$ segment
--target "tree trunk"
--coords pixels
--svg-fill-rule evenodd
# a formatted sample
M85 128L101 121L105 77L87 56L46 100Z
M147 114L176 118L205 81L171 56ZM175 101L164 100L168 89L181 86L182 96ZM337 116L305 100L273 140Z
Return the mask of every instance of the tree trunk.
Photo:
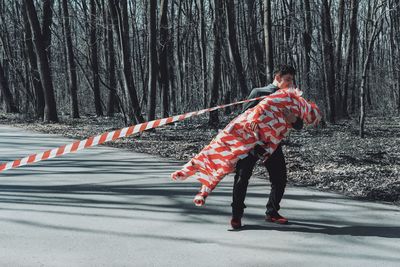
M74 57L73 47L71 33L71 28L69 19L68 0L62 0L63 19L64 23L65 31L65 37L67 54L68 66L68 82L70 98L70 109L71 115L70 113L71 118L79 118L79 108L77 94L77 80L76 67Z
M331 27L331 23L330 8L327 0L323 0L322 11L322 34L323 38L322 45L323 43L324 66L324 70L326 81L325 85L326 89L328 113L327 120L332 123L334 123L336 118L335 107L335 73L333 64L334 60L333 41Z
M372 53L375 40L382 28L382 13L380 16L376 16L374 22L372 26L372 33L367 41L368 43L365 58L363 65L362 76L361 80L360 93L360 115L359 134L362 139L364 136L364 127L366 114L365 109L365 97L367 78L367 74L371 60ZM374 5L372 13L376 15L378 12L379 7ZM372 15L371 19L372 21L373 17Z
M113 116L115 107L115 104L117 96L117 84L115 70L116 61L115 57L114 42L113 28L112 21L110 11L108 11L106 16L107 22L107 36L108 60L108 84L110 88L109 95L108 93L107 110L107 115L109 116Z
M91 65L93 83L94 101L96 113L97 116L103 116L103 112L101 104L100 86L99 75L98 57L97 40L97 11L96 4L95 0L90 0L90 43Z
M125 0L118 1L114 0L109 0L109 1L115 32L118 37L119 50L121 54L123 74L123 86L125 90L129 96L132 108L133 109L136 122L140 123L144 121L141 111L132 73L131 68L131 57L130 50L129 31L128 20L127 5L127 1Z
M351 0L351 4L350 2L351 8L350 24L349 28L350 30L349 37L349 41L347 47L345 67L343 87L342 111L342 114L347 117L348 115L348 104L347 106L348 99L349 77L351 63L355 50L356 43L357 25L358 1L359 0Z
M312 25L311 12L310 1L308 0L304 0L305 21L305 25L303 34L304 52L304 68L303 72L305 84L305 90L309 90L311 86L310 75L311 68L310 63L311 62L310 57L312 41Z
M214 46L213 63L213 73L211 93L210 103L210 107L214 107L218 103L219 95L219 91L221 76L221 40L222 24L223 8L222 4L220 0L214 0L214 5L215 9L214 13L213 30L214 41L213 48ZM209 126L217 127L219 123L218 111L210 112L209 121Z
M42 86L41 80L37 64L37 59L34 50L34 46L32 40L32 34L25 5L25 0L23 3L22 12L24 23L25 44L25 48L27 56L29 60L30 72L32 82L35 95L35 107L36 117L41 120L45 119L44 118L45 101L44 96L44 90Z
M231 61L234 63L236 69L237 77L240 86L241 98L248 96L248 90L242 62L240 54L239 47L236 34L236 18L235 11L234 0L226 0L226 13L227 17L228 35L228 41L230 53L229 53Z
M271 8L271 0L264 0L264 30L265 40L266 62L266 70L267 80L272 81L273 79L273 56L274 58L273 52L272 33L272 29Z
M148 120L155 120L156 100L157 96L156 87L158 69L157 62L157 47L156 22L157 0L148 0L148 9L149 15L148 20L149 40L148 45L149 43L149 49L148 53L149 57L149 66L148 73L149 71L148 92L149 92L148 99Z
M53 12L52 13L52 8L54 0L43 0L43 4L42 8L43 12L42 21L42 34L44 42L44 46L46 51L49 63L51 62L51 28Z
M259 80L258 84L264 85L267 83L267 79L265 71L266 69L264 59L263 49L262 49L258 39L257 25L255 5L255 0L249 0L248 2L250 22L251 32L251 37L250 37L252 52L253 50L252 56L255 57L255 64L256 64L255 68L257 71L258 76Z
M204 15L205 17L204 11L205 13L204 6L204 1L202 0L198 0L197 3L199 7L200 31L200 42L201 64L201 77L203 92L203 107L206 108L208 104L208 89L207 68L207 50L205 22Z
M392 78L394 82L394 97L397 93L397 111L400 116L400 57L400 36L399 32L400 24L400 5L399 1L393 0L395 1L389 1L390 19L391 26L390 33L390 45L392 54L391 57L391 66L393 74Z
M5 75L4 70L0 60L0 90L3 97L3 99L5 106L5 111L9 113L17 113L19 112L18 109L15 104L14 101L11 91L9 87L7 79Z
M161 0L160 21L160 43L159 47L160 61L160 83L161 87L162 115L164 118L169 116L169 74L168 70L169 66L168 59L168 51L171 51L171 47L169 39L168 20L167 14L168 12L168 0Z
M41 32L40 26L33 0L26 0L26 9L33 37L33 41L39 65L39 71L42 83L45 93L45 100L44 121L49 122L58 122L58 120L54 91L51 74L51 70L46 52L45 41L49 39L48 36L43 36Z
M342 52L342 38L343 34L344 16L344 9L345 5L344 0L340 0L339 4L338 17L338 31L336 35L337 36L335 48L336 49L335 54L335 60L336 76L335 80L336 88L336 113L339 118L343 116L342 112L344 103L342 97L343 97L342 90L341 74Z

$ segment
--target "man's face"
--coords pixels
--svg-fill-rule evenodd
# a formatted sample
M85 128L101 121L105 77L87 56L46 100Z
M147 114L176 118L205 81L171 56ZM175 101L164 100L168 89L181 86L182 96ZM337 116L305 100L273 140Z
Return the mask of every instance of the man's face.
M282 75L277 74L275 77L275 78L278 83L277 85L280 89L292 87L293 86L294 76L292 74L288 74Z

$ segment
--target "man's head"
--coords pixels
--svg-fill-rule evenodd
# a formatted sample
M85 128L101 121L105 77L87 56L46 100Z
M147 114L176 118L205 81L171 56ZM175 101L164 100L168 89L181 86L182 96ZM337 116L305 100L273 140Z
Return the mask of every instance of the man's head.
M275 85L281 89L284 88L292 87L294 84L295 69L292 66L288 65L279 65L274 72L274 82L273 80L274 85Z

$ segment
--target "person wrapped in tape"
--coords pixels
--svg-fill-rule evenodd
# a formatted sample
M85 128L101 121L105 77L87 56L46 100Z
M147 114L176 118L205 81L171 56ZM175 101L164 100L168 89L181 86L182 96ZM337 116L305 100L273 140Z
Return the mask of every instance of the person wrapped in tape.
M205 147L195 156L179 170L171 174L172 180L185 180L191 177L195 178L202 184L200 190L194 198L194 202L196 206L201 206L205 204L205 199L224 177L235 170L235 166L238 160L244 158L250 153L254 153L265 161L269 158L278 146L281 141L288 135L293 126L286 116L289 112L302 119L305 124L317 126L321 119L321 114L319 109L315 103L305 100L302 96L302 90L291 88L286 89L281 89L266 97L255 106L235 118ZM261 149L253 150L257 144Z

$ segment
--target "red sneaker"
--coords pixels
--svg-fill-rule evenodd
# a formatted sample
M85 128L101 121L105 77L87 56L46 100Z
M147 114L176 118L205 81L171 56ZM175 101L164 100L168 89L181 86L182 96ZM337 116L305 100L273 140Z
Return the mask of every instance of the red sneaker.
M286 224L288 223L288 219L282 216L278 213L277 212L274 214L267 214L265 219L267 222L271 222L281 224Z
M242 227L241 220L241 218L237 218L233 217L232 218L230 222L232 228L234 229L238 229Z

